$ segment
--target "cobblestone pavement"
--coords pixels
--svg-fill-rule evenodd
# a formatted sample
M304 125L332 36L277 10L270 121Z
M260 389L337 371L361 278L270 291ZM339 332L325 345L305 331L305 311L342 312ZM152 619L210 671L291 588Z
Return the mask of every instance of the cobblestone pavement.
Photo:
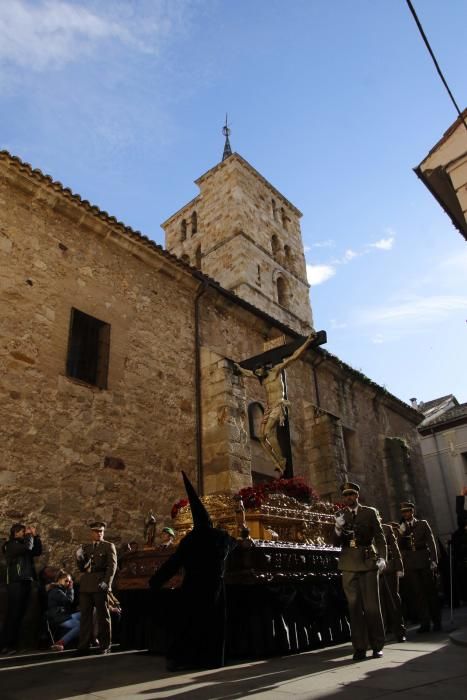
M322 698L329 700L376 700L381 697L387 700L427 700L443 698L464 697L467 685L466 642L467 609L455 611L454 620L444 619L444 632L418 635L412 630L405 644L388 642L383 658L352 662L350 644L295 655L232 665L213 671L173 673L166 672L164 659L135 652L115 652L106 657L74 657L71 652L53 656L48 653L0 658L0 697L5 700L152 700L169 698L197 700L234 699L240 698L278 700L312 700Z

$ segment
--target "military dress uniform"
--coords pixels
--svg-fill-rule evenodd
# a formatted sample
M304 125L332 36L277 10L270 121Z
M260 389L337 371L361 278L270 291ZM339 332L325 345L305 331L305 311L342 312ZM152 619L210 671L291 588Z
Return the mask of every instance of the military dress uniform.
M369 644L375 655L379 655L384 645L385 635L380 604L378 581L379 577L377 559L386 560L386 544L379 516L375 508L357 504L353 511L346 509L343 513L345 520L341 533L335 531L334 544L341 545L342 549L337 566L342 573L342 582L349 609L352 642L355 652L354 658L363 658ZM345 494L345 486L358 487L352 484L344 484L341 491Z
M82 556L77 559L78 567L82 573L80 580L80 606L81 614L79 650L84 651L88 649L94 636L93 631L93 610L96 609L97 623L99 644L101 652L106 653L111 648L111 620L108 602L108 596L117 567L117 556L115 544L104 540L92 542L82 546Z
M402 522L398 541L402 556L404 567L405 586L408 590L411 599L415 604L420 624L420 632L430 631L430 619L436 631L441 628L441 612L436 590L434 570L437 568L438 558L436 545L430 525L426 520L419 520L412 516L412 520ZM406 502L401 505L401 511L414 510L415 506L411 502Z
M388 554L387 565L380 578L380 595L382 612L386 627L390 627L397 640L401 642L406 640L406 631L402 611L402 604L399 592L399 579L398 572L404 573L404 568L400 551L398 545L396 536L391 525L387 524L383 524L383 530L387 545Z

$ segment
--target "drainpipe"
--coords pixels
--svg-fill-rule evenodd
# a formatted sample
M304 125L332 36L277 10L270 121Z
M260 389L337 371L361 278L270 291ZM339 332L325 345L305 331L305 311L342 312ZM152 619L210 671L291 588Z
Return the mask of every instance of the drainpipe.
M202 440L202 421L201 398L201 370L200 347L200 341L199 304L201 297L205 292L208 286L208 282L204 279L198 289L195 297L194 308L194 319L195 331L194 335L195 345L195 407L196 441L197 479L197 489L199 496L203 495L203 463Z
M320 409L321 405L318 380L316 370L317 366L318 367L324 362L325 358L321 357L318 361L311 363L312 369L315 388L316 399L317 407Z

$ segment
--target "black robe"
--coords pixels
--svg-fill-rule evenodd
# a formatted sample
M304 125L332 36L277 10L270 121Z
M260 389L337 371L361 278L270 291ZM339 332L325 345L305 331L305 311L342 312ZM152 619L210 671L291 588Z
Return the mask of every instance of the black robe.
M152 576L149 583L152 590L156 591L182 568L184 572L184 576L180 591L180 602L172 612L168 637L167 660L174 667L190 667L213 668L222 666L224 662L225 632L225 618L226 614L224 584L224 576L228 554L238 542L223 530L207 527L196 527L181 540L177 549Z

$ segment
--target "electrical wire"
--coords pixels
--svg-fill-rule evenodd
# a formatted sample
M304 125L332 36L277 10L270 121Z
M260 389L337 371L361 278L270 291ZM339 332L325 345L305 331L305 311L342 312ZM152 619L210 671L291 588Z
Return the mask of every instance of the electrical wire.
M420 33L433 61L436 69L447 91L456 110L467 131L467 123L458 106L443 74L432 50L422 26L411 1L412 0L406 0L408 6L412 14Z

